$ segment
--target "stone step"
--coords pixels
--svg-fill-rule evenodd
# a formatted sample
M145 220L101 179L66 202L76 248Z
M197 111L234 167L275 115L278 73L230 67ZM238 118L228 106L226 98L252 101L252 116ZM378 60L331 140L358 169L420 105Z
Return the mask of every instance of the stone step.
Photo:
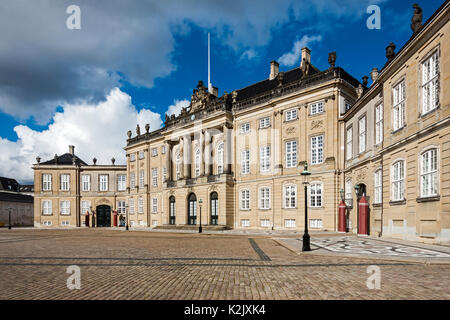
M198 230L199 226L200 225L161 225L154 228L155 229L176 230ZM202 225L202 229L205 231L217 231L230 230L231 228L221 225Z

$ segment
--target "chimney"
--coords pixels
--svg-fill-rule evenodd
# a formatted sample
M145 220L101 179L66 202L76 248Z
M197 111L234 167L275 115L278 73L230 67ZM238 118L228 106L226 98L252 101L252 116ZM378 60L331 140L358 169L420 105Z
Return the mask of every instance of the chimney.
M74 148L76 148L72 145L69 145L69 152L73 157L74 153Z
M279 63L276 61L271 61L270 64L270 73L269 80L272 80L277 77L277 76L279 72Z
M311 63L311 50L309 48L305 47L303 49L302 47L301 58L301 62L300 67L303 67L304 61L308 63Z
M371 74L371 78L374 83L377 80L378 76L379 72L378 74L378 70L377 68L373 68L370 74Z

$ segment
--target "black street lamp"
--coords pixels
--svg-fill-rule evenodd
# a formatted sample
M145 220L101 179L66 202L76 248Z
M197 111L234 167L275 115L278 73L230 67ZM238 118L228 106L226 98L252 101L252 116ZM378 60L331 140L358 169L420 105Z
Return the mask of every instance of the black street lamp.
M126 215L126 229L128 232L129 228L129 215L128 204L125 205Z
M202 219L201 221L202 215L202 203L203 203L202 199L199 200L200 214L200 218L199 229L199 233L202 233Z
M9 208L9 220L8 229L12 229L11 218L11 212L12 208Z
M307 187L309 183L308 181L308 177L311 173L308 170L308 166L307 162L305 162L304 169L302 173L301 174L304 178L304 183L303 181L304 186L305 200L305 228L303 238L303 242L302 251L311 251L310 242L310 236L308 233L308 218L307 214L308 214L307 210L308 206L307 195Z

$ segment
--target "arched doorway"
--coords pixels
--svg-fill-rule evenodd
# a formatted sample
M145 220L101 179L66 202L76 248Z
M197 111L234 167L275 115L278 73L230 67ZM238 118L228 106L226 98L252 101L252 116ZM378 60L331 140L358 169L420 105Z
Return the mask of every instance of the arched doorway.
M96 207L97 219L97 227L111 227L111 207L106 205L101 205Z
M196 225L197 217L197 199L195 194L193 193L191 193L188 198L188 225Z
M173 196L172 195L169 199L169 224L171 225L175 225L175 197Z
M210 215L210 224L213 225L217 225L218 223L218 193L216 192L212 192L210 196L210 206L211 210Z

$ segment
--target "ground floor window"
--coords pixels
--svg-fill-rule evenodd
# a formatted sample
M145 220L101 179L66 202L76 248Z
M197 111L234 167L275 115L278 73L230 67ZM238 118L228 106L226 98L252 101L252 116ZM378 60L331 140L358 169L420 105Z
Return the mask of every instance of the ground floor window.
M262 219L260 222L261 227L270 227L270 220L268 219Z
M46 226L51 226L52 225L52 221L43 221L43 225Z
M312 228L322 228L323 226L323 224L322 219L310 219L309 222L309 227Z
M294 219L285 219L285 227L288 228L295 228L296 226L296 220Z
M241 226L244 227L249 227L250 225L250 220L248 219L242 219L241 222Z
M61 223L62 226L69 226L70 225L70 221L66 220L63 220Z

